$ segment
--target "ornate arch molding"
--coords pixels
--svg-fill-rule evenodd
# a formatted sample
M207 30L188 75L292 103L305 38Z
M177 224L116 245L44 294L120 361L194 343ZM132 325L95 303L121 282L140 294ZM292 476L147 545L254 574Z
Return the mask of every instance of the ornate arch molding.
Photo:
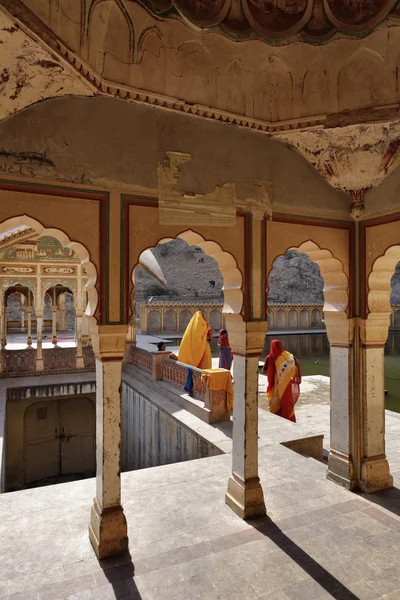
M333 330L341 329L348 321L349 287L348 278L344 270L343 263L337 258L333 254L330 250L321 247L311 240L307 240L297 247L289 247L288 249L295 250L300 253L305 254L314 262L319 266L324 282L324 306L323 308L328 335L331 342L338 337Z
M85 246L78 242L71 240L66 233L58 229L52 228L46 228L38 221L26 215L21 215L6 220L0 223L0 233L4 233L11 229L24 225L34 230L41 236L49 236L55 238L65 247L70 247L80 257L82 266L84 265L87 275L87 279L86 290L88 295L87 316L94 316L98 301L98 293L96 288L97 274L95 265L91 262L89 253Z
M294 0L287 2L251 0L241 0L240 4L233 0L139 0L142 5L155 15L165 18L177 18L190 23L201 29L218 28L220 33L234 39L260 38L271 43L284 43L287 39L300 34L305 41L311 43L324 43L338 33L346 35L363 37L369 34L386 18L396 19L400 16L396 0L361 0L352 3L335 0Z
M391 293L391 279L395 271L395 267L400 260L400 245L393 245L386 250L384 254L376 259L373 264L368 280L367 312L366 327L366 341L376 341L385 342L387 338L391 315L392 311L390 299Z
M184 240L188 245L200 247L209 256L216 260L224 282L223 288L224 296L224 301L223 312L226 314L240 314L243 307L243 276L237 265L235 258L228 252L224 251L220 245L215 241L207 240L197 233L189 229L179 234L174 238L171 237L158 240L157 244L171 241L178 238ZM134 284L133 278L134 270L133 268L131 276L132 283ZM142 252L148 249L147 247Z

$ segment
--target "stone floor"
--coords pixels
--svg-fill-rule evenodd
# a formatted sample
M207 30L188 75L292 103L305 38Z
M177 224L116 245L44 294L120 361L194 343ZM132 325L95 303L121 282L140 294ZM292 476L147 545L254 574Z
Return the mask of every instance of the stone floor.
M289 426L295 430L297 426L265 413L261 419L259 465L269 517L250 522L241 521L223 502L231 461L230 454L122 474L123 503L129 526L130 557L98 563L89 544L87 530L90 503L95 493L95 480L88 480L0 495L0 598L11 600L107 600L111 599L176 600L228 600L245 599L282 600L315 600L326 598L341 600L398 600L400 596L400 503L399 440L400 418L393 414L387 415L388 451L396 477L394 489L366 497L351 493L325 479L326 465L295 453L278 443L279 432ZM320 403L298 405L299 428L309 428L318 434L329 428L329 407L322 398Z

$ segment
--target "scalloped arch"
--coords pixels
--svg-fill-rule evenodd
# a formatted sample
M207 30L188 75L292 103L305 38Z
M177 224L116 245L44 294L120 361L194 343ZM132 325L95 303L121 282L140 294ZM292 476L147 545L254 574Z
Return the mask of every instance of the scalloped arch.
M388 248L383 255L377 258L373 263L371 272L368 278L368 292L367 305L368 313L386 313L390 315L392 311L390 299L391 291L391 279L395 271L395 267L400 260L400 245L395 245Z
M223 288L224 294L224 301L223 312L226 314L240 314L243 306L243 289L242 291L243 279L242 274L237 265L235 258L229 253L223 250L221 246L215 241L207 240L197 233L191 230L186 230L175 237L161 238L154 247L158 244L168 242L178 238L184 240L188 245L200 247L209 256L215 259L217 263L224 282ZM134 285L133 277L136 264L132 271L131 277ZM143 252L150 248L145 248Z
M288 247L287 250L291 249L306 254L314 262L319 266L324 282L324 313L346 313L348 306L348 301L349 297L348 290L348 279L344 271L342 262L334 256L330 250L322 248L317 244L311 240L307 240L297 247Z
M78 242L71 240L65 232L55 228L46 228L38 221L24 214L6 220L0 223L0 234L19 226L24 225L35 230L39 235L52 237L56 239L65 247L70 247L80 257L82 266L84 265L87 275L87 280L86 289L88 296L88 302L86 312L87 316L94 317L98 302L98 293L96 288L97 274L95 265L91 262L89 253L85 246Z

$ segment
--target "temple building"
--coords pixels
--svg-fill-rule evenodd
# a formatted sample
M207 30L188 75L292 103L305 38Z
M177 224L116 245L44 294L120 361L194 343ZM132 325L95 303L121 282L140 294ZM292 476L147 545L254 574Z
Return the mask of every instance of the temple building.
M9 598L207 598L399 598L400 572L392 557L398 556L400 525L398 503L400 448L394 433L389 457L385 411L384 350L392 317L391 278L400 259L400 7L392 0L284 0L0 0L0 472L2 532L0 597ZM178 238L215 259L223 281L223 305L203 307L216 330L225 322L233 352L234 408L230 415L227 391L212 389L201 369L193 369L193 395L184 395L187 368L147 342L136 329L135 269L140 264L165 285L165 279L151 249ZM330 347L330 426L328 456L323 462L322 433L258 410L258 371L268 327L276 325L325 327ZM324 304L285 312L268 305L268 276L276 259L292 248L317 263L324 282ZM169 316L171 333L182 333L181 310ZM151 329L151 307L144 308L141 321ZM44 481L64 484L28 489Z

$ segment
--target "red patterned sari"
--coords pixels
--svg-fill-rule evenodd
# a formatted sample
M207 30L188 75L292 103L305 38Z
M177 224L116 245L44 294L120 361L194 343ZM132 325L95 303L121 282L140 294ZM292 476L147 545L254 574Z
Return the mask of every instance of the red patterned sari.
M267 372L268 382L267 395L269 410L278 415L291 421L296 422L294 407L299 397L299 386L300 380L298 376L298 369L295 358L291 353L284 351L280 340L272 340L270 348L270 354L266 357L263 370Z

